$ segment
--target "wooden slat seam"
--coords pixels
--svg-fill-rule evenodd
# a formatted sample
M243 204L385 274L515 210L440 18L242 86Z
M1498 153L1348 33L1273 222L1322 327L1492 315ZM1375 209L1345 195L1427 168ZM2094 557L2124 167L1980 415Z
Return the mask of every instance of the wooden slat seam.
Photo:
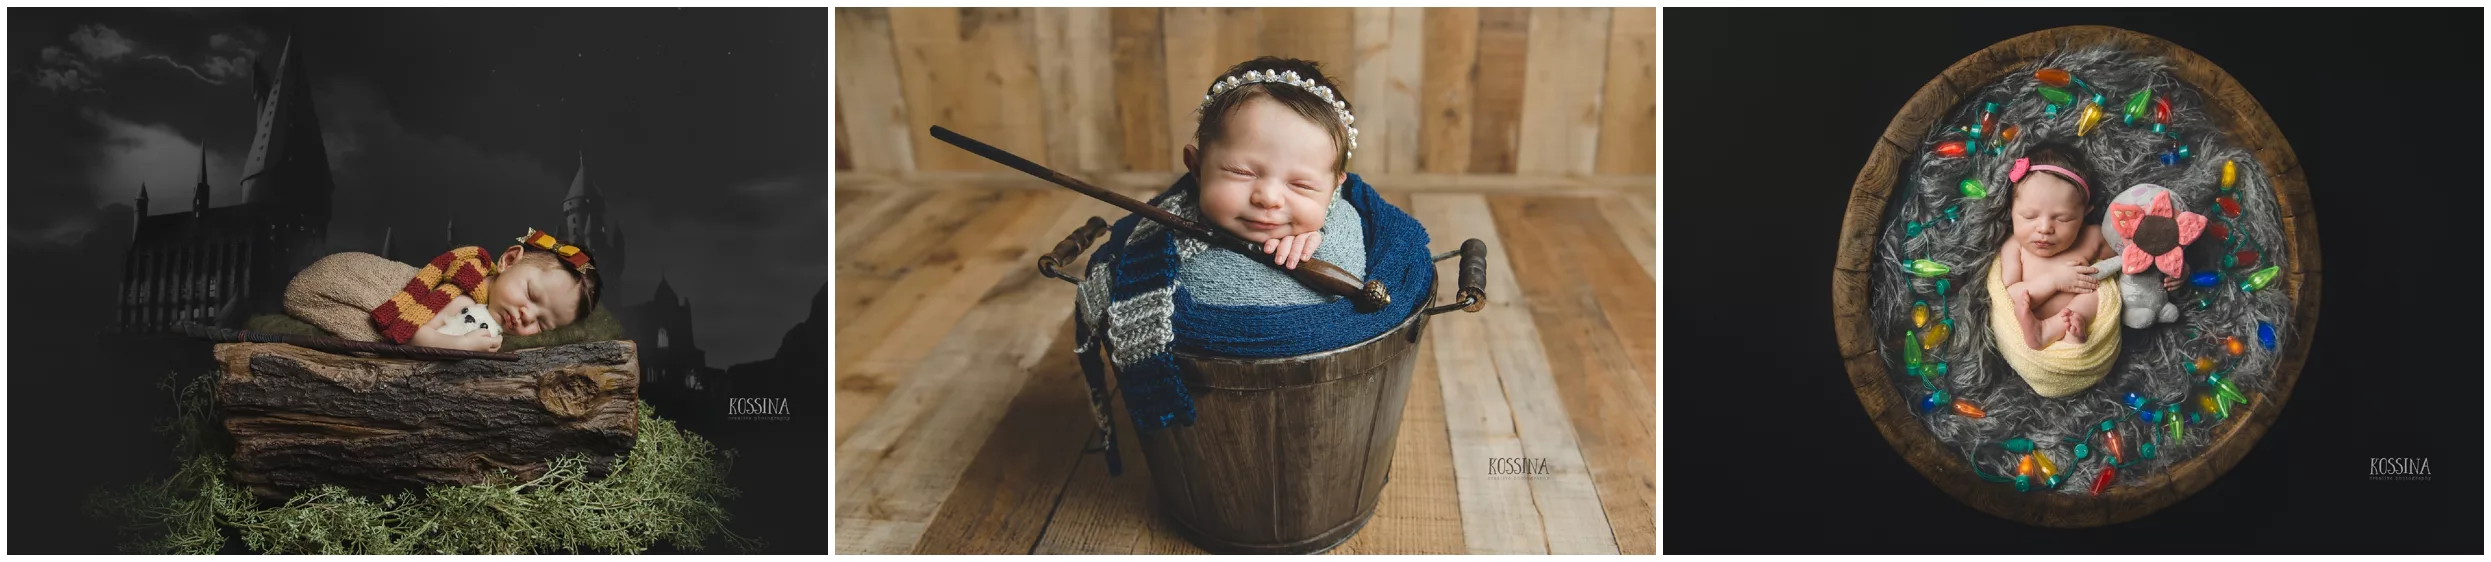
M1502 400L1505 404L1506 420L1510 432L1520 442L1525 432L1521 429L1519 410L1514 406L1510 391L1505 380L1505 373L1500 369L1494 369L1498 379L1496 387ZM1546 513L1539 504L1536 490L1537 486L1526 480L1525 485L1526 489L1532 491L1524 495L1530 498L1535 518L1539 524L1543 543L1541 553L1545 554L1553 552L1550 539ZM1493 346L1489 346L1487 350L1491 360L1489 364L1492 366L1500 363L1493 360L1499 354L1499 350ZM1517 288L1515 301L1521 301L1521 294ZM1581 455L1578 446L1577 455ZM1519 303L1515 303L1508 306L1513 306Z
M1195 488L1195 479L1190 475L1196 473L1188 465L1186 458L1190 454L1185 451L1191 448L1190 440L1178 439L1175 432L1162 430L1161 436L1171 441L1170 451L1175 454L1166 455L1176 463L1177 472L1174 476L1180 476L1186 496L1187 504L1197 509L1203 509L1206 503ZM1168 503L1163 497L1159 506L1146 506L1164 510L1169 508ZM1170 514L1164 513L1160 516L1172 518ZM1152 478L1160 477L1155 470ZM1180 520L1176 524L1183 525L1187 524ZM1139 553L1138 545L1134 552Z
M1278 440L1280 433L1278 410L1278 393L1267 393L1261 399L1266 405L1266 431L1264 436L1268 460L1280 460ZM1281 530L1279 492L1281 488L1281 476L1286 470L1271 470L1270 475L1271 521L1275 542L1284 535ZM1286 468L1284 463L1280 468Z
M1375 467L1369 466L1374 448L1374 437L1378 428L1377 416L1383 408L1385 396L1390 393L1390 381L1385 381L1378 392L1374 403L1369 410L1369 431L1360 452L1361 476L1358 480L1358 485L1351 497L1353 513L1360 507L1356 504L1364 497L1364 473L1373 471ZM1379 492L1376 507L1380 509L1383 500L1379 485ZM1414 362L1416 358L1413 354L1404 360ZM1409 353L1416 354L1416 345L1410 348ZM1389 463L1386 469L1386 478L1389 479ZM1378 376L1388 376L1390 375L1378 372Z
M1034 555L1043 543L1048 531L1052 526L1065 498L1069 493L1073 479L1078 476L1089 454L1084 452L1082 458L1076 459L1072 471L1068 471L1063 483L1058 486L1055 500L1044 522L1040 526L1038 532L1032 535L1031 543L1026 553ZM1086 451L1090 432L1083 433L1082 450Z

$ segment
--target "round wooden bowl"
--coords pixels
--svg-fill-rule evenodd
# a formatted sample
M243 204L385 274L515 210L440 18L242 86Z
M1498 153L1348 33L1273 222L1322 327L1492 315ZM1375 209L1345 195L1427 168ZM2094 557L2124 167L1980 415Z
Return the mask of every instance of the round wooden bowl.
M2200 55L2158 37L2105 26L2070 26L2039 31L2000 42L1961 59L1921 87L1887 126L1850 190L1833 277L1835 329L1846 371L1868 415L1897 452L1942 490L1978 510L2007 519L2048 527L2088 527L2129 521L2153 513L2201 490L2237 463L2261 437L2285 405L2305 361L2318 316L2321 263L2313 210L2294 152L2261 105L2226 72ZM2278 277L2293 306L2295 334L2285 346L2269 391L2255 394L2215 436L2213 446L2163 472L2128 476L2099 496L2017 492L2013 487L1985 481L1972 473L1963 458L1935 438L1912 412L1913 398L1902 395L1878 353L1878 337L1870 322L1869 277L1889 198L1924 135L1970 93L2062 47L2107 43L2137 55L2164 57L2175 75L2204 94L2209 119L2227 135L2225 140L2250 151L2259 162L2281 207L2282 223L2292 259Z

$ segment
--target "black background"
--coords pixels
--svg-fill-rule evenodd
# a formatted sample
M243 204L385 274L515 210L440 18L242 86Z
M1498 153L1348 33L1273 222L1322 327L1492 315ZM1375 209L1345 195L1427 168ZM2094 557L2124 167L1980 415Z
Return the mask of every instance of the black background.
M2092 8L2077 10L1666 10L1663 16L1663 205L1668 275L1664 301L1664 531L1666 553L2482 553L2482 98L2481 10L2163 10ZM2320 317L2303 375L2275 425L2232 471L2191 497L2146 518L2079 531L2032 527L1976 511L1945 494L1907 464L1875 429L1850 387L1833 340L1830 272L1848 189L1883 129L1912 94L1954 61L1997 42L2045 28L2105 24L2168 39L2220 65L2258 99L2297 152L2313 198L2324 262ZM2432 481L2368 480L2372 457L2427 457Z

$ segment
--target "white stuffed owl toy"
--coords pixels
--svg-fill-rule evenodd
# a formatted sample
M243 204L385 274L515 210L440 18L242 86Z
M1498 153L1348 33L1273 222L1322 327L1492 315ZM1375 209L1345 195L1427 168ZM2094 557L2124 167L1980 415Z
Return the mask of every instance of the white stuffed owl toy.
M490 309L479 303L464 308L436 331L443 334L453 336L463 336L479 329L488 330L490 334L498 337L504 334L495 321Z

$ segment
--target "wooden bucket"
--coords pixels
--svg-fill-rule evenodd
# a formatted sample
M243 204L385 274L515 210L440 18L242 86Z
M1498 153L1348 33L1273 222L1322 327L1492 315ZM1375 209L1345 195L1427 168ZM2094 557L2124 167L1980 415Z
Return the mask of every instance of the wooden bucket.
M1373 513L1390 467L1420 337L1427 320L1423 308L1415 308L1401 324L1376 338L1334 351L1295 357L1254 360L1175 354L1198 416L1194 426L1170 427L1139 438L1165 511L1189 540L1213 553L1298 554L1326 551L1356 533Z
M1484 307L1484 242L1470 238L1458 250L1434 258L1461 257L1457 302L1436 307L1433 284L1421 294L1392 297L1426 299L1395 327L1369 340L1334 350L1285 358L1245 359L1174 353L1197 414L1195 425L1165 428L1139 439L1165 514L1184 537L1209 552L1228 554L1303 554L1324 552L1352 537L1372 515L1388 478L1419 343L1429 316L1460 310L1475 312ZM1095 219L1039 261L1039 269L1047 275L1073 281L1053 268L1079 254L1106 224Z
M1850 190L1833 274L1835 330L1850 380L1870 418L1899 454L1941 489L1968 505L1995 516L2049 527L2089 527L2133 520L2167 507L2202 489L2239 462L2281 411L2302 369L2316 328L2321 266L2315 221L2307 186L2290 145L2257 101L2232 77L2210 61L2176 44L2145 34L2104 26L2075 26L2038 31L1997 43L1958 61L1922 87L1887 126ZM2108 43L2134 54L2163 57L2175 75L2204 94L2209 119L2235 144L2249 150L2259 162L2280 205L2282 223L2292 258L2277 280L2293 303L2293 325L2297 334L2282 351L2270 392L2253 394L2206 451L2139 485L2116 486L2097 497L2025 493L1981 480L1912 414L1915 398L1901 395L1878 353L1877 336L1870 322L1869 278L1887 202L1922 136L1969 94L2059 47Z

